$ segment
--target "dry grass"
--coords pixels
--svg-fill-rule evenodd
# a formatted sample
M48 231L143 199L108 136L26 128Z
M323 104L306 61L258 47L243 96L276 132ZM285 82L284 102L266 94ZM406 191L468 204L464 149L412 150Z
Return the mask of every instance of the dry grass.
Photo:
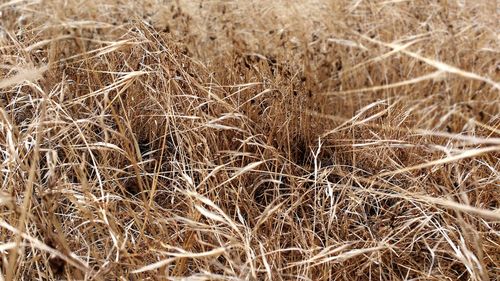
M0 280L498 280L500 272L500 44L497 1L422 0L408 1L279 1L41 0L37 1L3 0L0 4L0 144L1 159L0 228Z

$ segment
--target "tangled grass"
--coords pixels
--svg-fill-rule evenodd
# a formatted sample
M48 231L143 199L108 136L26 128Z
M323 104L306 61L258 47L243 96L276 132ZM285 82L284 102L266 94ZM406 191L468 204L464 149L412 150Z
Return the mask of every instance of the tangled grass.
M1 280L496 280L500 274L500 42L497 0L471 1L447 0L383 1L249 1L5 0L0 3L0 147L1 157L0 230Z

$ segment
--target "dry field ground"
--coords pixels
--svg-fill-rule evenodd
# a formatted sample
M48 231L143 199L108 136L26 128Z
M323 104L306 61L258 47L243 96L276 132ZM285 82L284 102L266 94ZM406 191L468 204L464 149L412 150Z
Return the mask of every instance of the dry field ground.
M500 280L500 5L497 0L347 0L275 1L45 0L0 0L0 280L483 280Z

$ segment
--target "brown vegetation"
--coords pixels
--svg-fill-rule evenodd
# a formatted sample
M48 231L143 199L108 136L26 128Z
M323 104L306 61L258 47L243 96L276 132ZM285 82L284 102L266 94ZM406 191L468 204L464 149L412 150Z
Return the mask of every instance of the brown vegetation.
M500 49L498 11L495 0L474 1L428 0L404 1L249 1L69 0L11 1L0 2L0 179L2 183L0 198L0 276L5 280L180 280L181 276L191 280L495 280L500 274Z

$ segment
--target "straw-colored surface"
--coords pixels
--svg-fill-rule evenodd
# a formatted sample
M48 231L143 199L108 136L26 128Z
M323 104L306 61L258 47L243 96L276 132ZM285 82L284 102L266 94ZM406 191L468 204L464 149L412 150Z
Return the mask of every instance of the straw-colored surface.
M0 4L0 277L4 280L496 280L500 273L500 13L495 0L471 1L391 1L225 1L41 0L37 1L3 0Z

